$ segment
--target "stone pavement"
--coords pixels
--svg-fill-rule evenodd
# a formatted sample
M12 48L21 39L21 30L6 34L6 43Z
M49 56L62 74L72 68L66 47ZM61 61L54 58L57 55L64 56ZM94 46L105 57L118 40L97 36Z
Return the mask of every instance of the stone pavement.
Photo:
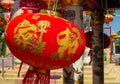
M29 65L24 64L22 67L21 74L20 72L20 77L18 78L17 76L18 72L19 64L15 65L13 70L12 67L12 58L13 60L12 56L8 56L10 57L5 58L4 63L4 68L5 66L4 71L5 69L4 74L4 78L2 78L2 74L0 72L0 84L17 84L17 83L19 84L22 80L27 70L28 66ZM108 63L106 62L104 66L104 79L105 83L103 84L120 84L120 65L118 65L115 63ZM53 70L51 71L51 75L50 84L63 84L63 74L62 69L56 69L58 70ZM92 84L92 66L90 65L85 65L84 68L84 84ZM1 62L1 58L0 60L0 71L2 67Z
M21 65L17 64L16 63L13 67L13 62L15 61L11 60L14 58L11 56L7 57L4 59L4 77L3 79L3 74L0 72L0 84L20 84L29 66L27 64L23 64L22 69L20 73L20 77L16 76L18 75L19 66ZM57 69L55 70L51 70L51 71L50 75L51 73L50 84L63 84L62 81L62 77L63 79L62 74L63 76L62 69ZM0 57L0 70L1 72L2 70L2 60ZM14 59L16 59L15 57Z
M28 69L22 69L20 73L20 77L17 77L18 73L18 69L13 69L15 70L9 69L6 68L5 71L4 78L2 78L2 74L0 74L0 84L21 84L22 81L25 74L27 70ZM57 69L59 70L52 70L51 73L50 84L63 84L62 81L62 69Z
M120 65L116 65L115 63L105 63L104 66L104 84L120 84ZM88 65L84 66L84 84L92 84L92 66L91 65Z
M118 65L120 65L120 54L116 54L112 56L113 62Z

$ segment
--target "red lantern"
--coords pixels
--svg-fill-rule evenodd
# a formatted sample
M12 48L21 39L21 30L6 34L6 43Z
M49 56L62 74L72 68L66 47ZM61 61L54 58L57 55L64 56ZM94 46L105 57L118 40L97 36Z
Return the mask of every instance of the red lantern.
M109 23L109 22L113 21L113 16L110 14L106 14L105 17L105 23Z
M74 62L83 54L85 48L85 44L86 44L84 35L82 31L75 25L73 23L59 17L45 14L36 13L36 14L31 13L29 14L23 14L12 19L6 28L5 33L6 42L9 48L14 55L21 60L29 65L37 68L38 69L48 70L61 68L73 63ZM43 83L46 84L48 83Z
M1 3L2 6L6 9L11 9L14 3L14 0L2 0Z
M22 7L26 7L31 10L35 13L37 12L37 13L42 9L47 9L47 7L46 3L41 0L20 0L19 4L20 8Z
M92 48L92 31L89 31L85 33L86 41L86 46L90 48ZM110 44L110 37L108 35L104 34L103 37L104 35L104 49L108 47ZM99 35L101 39L102 35L102 34Z

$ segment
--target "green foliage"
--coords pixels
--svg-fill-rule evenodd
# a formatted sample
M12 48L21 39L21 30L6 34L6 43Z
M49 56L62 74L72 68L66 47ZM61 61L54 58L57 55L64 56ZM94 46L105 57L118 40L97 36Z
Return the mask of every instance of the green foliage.
M106 10L105 13L106 14L110 14L114 16L116 15L116 13L115 9L108 9L110 10Z
M1 35L0 38L0 43L2 43L1 55L5 57L6 55L6 45L5 40Z
M117 34L120 35L120 31L118 31Z
M119 39L118 37L117 42L115 42L115 45L120 47L120 37ZM117 34L120 35L120 31L118 31Z
M0 18L4 18L4 13L0 13Z
M4 26L0 26L0 32L1 30L0 39L0 43L2 44L1 47L2 47L1 50L1 55L0 56L1 56L5 57L6 55L6 48L7 48L4 37L2 37L2 35L4 32ZM5 8L2 7L0 2L0 18L4 18L4 16Z

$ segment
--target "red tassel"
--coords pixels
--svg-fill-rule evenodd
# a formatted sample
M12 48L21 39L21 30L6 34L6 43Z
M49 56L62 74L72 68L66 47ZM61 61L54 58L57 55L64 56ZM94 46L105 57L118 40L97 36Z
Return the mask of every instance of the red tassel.
M41 70L37 68L30 67L27 72L24 79L23 78L22 84L49 84L50 82L50 70Z
M20 72L23 64L23 62L21 62L20 65L18 73L18 78L20 76Z

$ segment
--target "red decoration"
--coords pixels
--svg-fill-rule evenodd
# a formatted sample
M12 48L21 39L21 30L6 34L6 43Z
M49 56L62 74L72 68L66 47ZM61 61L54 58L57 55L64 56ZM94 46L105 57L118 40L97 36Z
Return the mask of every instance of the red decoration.
M35 14L37 11L37 13L42 9L47 9L47 6L45 2L44 1L36 0L20 0L20 7L28 7L28 9L32 10Z
M110 14L106 14L105 17L105 23L109 23L109 22L113 21L113 16Z
M21 60L26 63L33 67L35 67L38 69L48 70L61 68L73 63L74 62L83 54L85 47L86 42L85 39L83 32L75 25L73 23L59 17L45 14L36 13L36 14L31 13L29 14L23 14L12 19L9 23L6 28L5 33L6 42L9 48L14 55ZM26 76L28 77L31 75L29 74ZM30 74L31 72L31 68L29 72ZM41 74L39 74L40 76L38 77L41 77ZM26 80L23 82L26 82L27 78ZM44 83L42 84L46 84L48 83ZM48 71L45 72L48 73ZM32 74L31 78L33 76Z
M2 6L6 9L11 9L14 3L14 0L2 0L1 3Z
M85 33L86 41L86 46L90 48L92 48L92 31L89 31ZM104 48L107 48L110 44L110 39L108 35L104 34ZM99 35L101 39L102 35L102 34Z

